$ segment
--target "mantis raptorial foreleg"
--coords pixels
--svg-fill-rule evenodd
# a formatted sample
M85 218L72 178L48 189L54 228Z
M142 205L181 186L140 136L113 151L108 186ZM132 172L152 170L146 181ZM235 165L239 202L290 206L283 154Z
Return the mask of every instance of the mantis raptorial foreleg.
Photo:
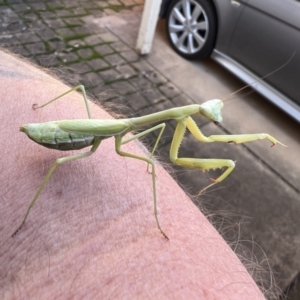
M33 105L35 109L43 107L57 100L67 94L78 89L82 91L89 119L85 120L65 120L34 124L23 125L20 130L24 132L35 142L49 148L66 151L71 150L76 150L91 146L91 150L88 152L68 157L58 159L53 165L45 177L29 206L23 221L14 234L18 232L24 223L31 209L37 200L45 185L58 165L65 162L87 157L96 151L99 146L101 141L110 137L115 137L115 149L117 154L147 162L147 166L151 165L152 169L152 178L154 209L154 213L157 225L162 234L167 238L160 225L157 213L156 178L155 167L153 156L165 128L163 121L172 119L178 122L173 138L170 150L170 159L175 164L190 168L202 170L207 170L224 167L228 168L216 179L211 179L213 183L201 190L199 194L213 185L225 179L232 171L235 165L233 161L228 159L178 158L178 151L187 127L197 140L204 143L219 142L233 143L238 144L266 138L270 140L274 145L277 143L284 145L268 134L220 135L213 135L206 137L197 126L191 116L199 114L216 123L222 122L221 110L223 106L223 101L216 99L208 101L200 105L196 104L174 108L141 117L124 119L110 120L94 120L92 119L84 87L80 85L73 88L63 94L40 106ZM160 132L151 153L148 157L144 157L121 150L121 146L147 134L160 128ZM126 134L143 127L154 124L154 122L159 124L125 139Z
M115 145L116 151L119 155L136 159L147 162L147 165L151 164L152 186L153 192L154 210L154 214L156 221L157 225L159 229L166 239L168 239L167 235L164 232L161 227L158 219L157 210L156 188L156 174L154 161L152 157L155 150L158 144L160 138L165 128L165 124L163 123L144 131L129 138L124 141L122 141L122 137L116 137L115 141ZM135 155L131 153L125 152L121 150L121 146L133 140L143 136L149 133L154 130L161 128L159 129L161 129L152 152L148 158Z
M226 159L210 159L188 158L178 158L178 153L186 128L187 127L194 137L201 142L207 143L216 142L222 142L238 144L248 142L254 141L262 139L267 139L271 141L273 146L278 143L286 147L286 145L284 145L268 134L263 133L257 134L226 135L212 135L208 137L204 136L194 121L191 117L187 117L186 119L178 121L177 127L176 127L170 150L170 159L174 164L193 169L206 170L221 168L225 167L227 168L217 179L210 178L213 183L200 190L199 195L207 189L212 186L224 180L233 170L235 166L234 161Z

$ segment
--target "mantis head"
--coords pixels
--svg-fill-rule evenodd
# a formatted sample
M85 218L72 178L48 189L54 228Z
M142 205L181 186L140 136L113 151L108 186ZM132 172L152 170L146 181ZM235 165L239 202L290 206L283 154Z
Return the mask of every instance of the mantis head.
M218 123L222 121L222 119L221 110L223 106L223 102L221 100L217 99L212 99L214 100L210 100L200 105L200 113L208 119L216 123Z

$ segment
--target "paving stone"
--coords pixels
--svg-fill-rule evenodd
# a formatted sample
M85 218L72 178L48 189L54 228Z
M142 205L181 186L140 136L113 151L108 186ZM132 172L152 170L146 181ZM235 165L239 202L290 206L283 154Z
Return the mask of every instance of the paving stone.
M132 9L132 11L137 12L142 12L144 8L144 5L137 5L139 6L134 6Z
M97 8L98 6L96 2L90 1L85 1L83 5L84 7L89 9L93 8Z
M60 41L49 41L48 44L51 48L51 50L57 51L61 51L65 49L66 48L66 44L64 42Z
M124 95L131 93L134 93L136 91L134 87L129 83L126 81L118 81L116 82L111 84L110 86L117 91L118 91L119 94Z
M186 105L195 104L189 97L182 93L183 94L179 94L179 95L174 97L173 99L172 97L172 101L174 104L174 106L181 106L184 102Z
M109 62L110 65L115 66L120 65L126 63L124 59L119 55L115 53L116 54L107 55L106 54L105 59L108 63Z
M78 62L80 63L74 63L67 66L73 71L73 73L81 74L86 73L90 71L91 71L91 69L87 64L83 62Z
M98 8L103 8L108 7L108 2L107 1L103 1L99 0L101 1L96 1L96 4Z
M81 39L74 39L67 42L68 46L72 46L71 47L76 49L77 48L81 47L86 46L85 42Z
M87 63L92 69L96 71L99 70L109 67L108 63L102 59L100 58L96 58L98 59L94 59L87 62Z
M159 89L166 97L171 98L172 98L179 95L181 92L177 87L172 84L173 83L167 82L169 83L164 84L160 86L159 85Z
M136 3L132 0L120 0L120 2L126 6L131 6L135 4Z
M129 79L129 78L137 75L136 71L127 64L123 65L120 65L115 68L122 74L122 78L125 79Z
M57 29L56 31L58 35L64 37L62 38L66 38L71 37L75 35L75 33L72 29L68 28L60 28L62 29Z
M124 113L125 111L123 106L125 106L125 105L130 109L128 105L127 106L128 101L118 94L116 90L112 89L110 85L109 86L105 86L105 90L102 89L101 96L104 101L113 101L111 102L115 105L118 104L118 111Z
M102 43L102 41L99 37L98 35L92 35L90 36L89 36L84 39L85 43L91 46L97 45L101 43Z
M18 41L19 40L23 43L31 43L40 41L40 38L34 33L36 32L30 31L28 32L17 33L15 36L17 37Z
M76 17L71 17L73 18L64 18L63 20L66 25L71 26L81 26L83 23L80 19Z
M101 45L94 47L94 49L95 51L102 56L106 56L105 55L113 53L114 51L109 45L103 44L105 45Z
M116 6L121 6L122 4L117 0L109 0L107 1L109 5Z
M139 61L131 64L134 68L141 72L152 71L154 71L153 67L146 61L143 59L142 59Z
M2 47L6 45L16 45L20 43L21 42L17 39L16 35L11 34L7 34L5 35L0 35L0 44Z
M57 58L58 56L62 62L66 63L70 63L76 61L80 60L79 59L79 57L73 52L68 53L62 52L57 54Z
M30 6L26 5L28 4L21 3L17 3L19 4L11 4L10 7L16 12L20 12L24 13L26 11L30 9Z
M52 30L48 28L46 29L37 30L36 32L42 39L47 41L52 39L57 38L57 37L56 33Z
M143 95L139 92L136 92L127 96L126 97L127 101L128 100L130 101L128 102L131 108L133 108L133 111L138 111L150 105L150 104Z
M101 29L97 23L89 23L91 24L86 24L86 29L87 27L89 31L89 35L91 34L95 34L99 36L100 33L105 33L107 30L106 29L101 27ZM102 38L101 41L103 44Z
M82 22L86 25L88 25L94 23L95 19L92 15L88 14L89 15L83 16L80 18Z
M36 56L36 60L38 61L40 65L48 68L51 67L60 65L60 62L57 57L53 54L52 55L46 54L41 54L43 55L38 55Z
M100 18L104 16L104 13L100 10L92 10L94 11L90 12L95 18Z
M32 12L27 12L22 15L22 19L25 21L31 21L31 22L35 21L39 19L39 17L36 13Z
M152 83L146 79L142 77L138 76L139 77L131 78L127 81L130 82L137 90L142 89L146 89L152 87L153 87Z
M132 10L127 7L123 8L125 9L118 9L118 14L126 15L127 14L131 14L131 12Z
M10 0L10 2L9 0L10 4L17 3L21 3L24 1L22 0ZM8 2L6 1L3 3L5 4Z
M14 13L12 9L6 6L4 6L0 7L0 9L1 17L6 16L6 17L8 16L10 17L16 15L15 11Z
M29 3L29 6L34 10L38 11L42 11L46 10L46 5L44 3L38 2L38 3L36 2L34 3Z
M140 71L140 75L146 78L153 83L158 84L167 82L167 79L154 70L152 66L144 60L138 60L140 61L131 64L134 68Z
M63 4L65 10L66 9L75 8L79 6L81 4L77 2L79 1L74 0L76 1L72 0L65 0L60 2Z
M99 73L100 77L105 81L103 82L109 82L118 80L120 78L121 74L117 72L117 71L113 69L108 69L110 70L102 71Z
M20 21L16 22L7 24L7 26L5 28L4 32L9 32L7 31L14 32L19 32L25 30L27 27L24 22Z
M92 88L91 91L96 97L96 99L102 103L109 100L110 99L114 98L119 97L119 96L115 90L110 87L112 86L103 84L99 84Z
M36 54L45 53L46 51L46 50L45 46L43 42L37 42L33 44L26 44L25 46L31 54Z
M78 27L73 29L76 34L81 35L90 35L90 29L86 26L80 26L82 27Z
M120 41L116 41L118 42L114 42L110 44L110 48L111 47L117 51L118 52L131 50L127 45Z
M129 50L127 51L123 51L119 53L127 62L135 62L139 60L140 58L138 54L134 51L133 50Z
M92 56L93 55L93 51L89 48L81 48L83 49L79 49L77 52L78 55L82 58L86 59Z
M81 77L80 81L86 88L90 88L96 86L103 85L104 83L100 76L97 73L93 72L89 72L91 73L87 73L82 76Z
M113 112L113 116L116 118L122 118L129 117L134 114L131 108L128 103L130 102L123 98L123 96L117 96L115 97L109 98L107 102L107 99L105 102L105 106L104 106L108 111ZM106 92L105 91L105 96L110 95L110 93Z
M55 9L62 9L64 8L64 4L60 1L47 1L47 8L54 10Z
M50 11L41 11L43 12L39 12L40 17L43 19L49 19L53 18L57 19L57 17L55 13Z
M153 83L156 84L166 83L167 81L167 79L161 75L156 71L152 70L148 70L150 71L143 71L142 70L141 75L146 78Z
M74 8L71 10L73 15L76 16L82 16L87 15L87 13L85 9L81 7L76 7L78 8Z
M57 18L64 17L69 17L73 16L73 14L71 10L67 10L61 9L60 10L56 10L55 13Z
M155 104L154 109L155 107L156 111L161 111L169 109L174 108L174 107L173 103L169 100L164 98L164 101L159 101Z
M109 8L104 8L103 11L104 16L109 16L117 14L116 11L113 10Z
M157 103L163 99L165 99L165 95L164 97L156 88L147 88L149 89L142 90L141 93L148 101L153 104L153 103Z
M99 36L101 39L107 43L108 42L114 42L119 40L118 37L117 37L109 32L104 32L106 33L100 33Z
M12 52L17 54L20 55L27 57L29 57L33 55L26 49L21 45L20 44L18 45L12 45L5 47Z
M9 12L9 15L6 15L2 16L2 20L1 27L6 28L7 28L12 24L22 23L23 21L14 13L10 14Z
M63 20L59 19L52 19L48 20L44 20L48 25L51 28L60 28L65 27L65 22L64 24Z

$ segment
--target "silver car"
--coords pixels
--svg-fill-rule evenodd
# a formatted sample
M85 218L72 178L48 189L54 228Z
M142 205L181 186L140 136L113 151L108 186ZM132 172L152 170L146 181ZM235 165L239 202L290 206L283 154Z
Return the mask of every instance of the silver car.
M257 81L252 87L295 119L300 123L300 2L296 0L185 0L163 0L161 6L160 17L166 19L166 27L167 35L171 45L176 52L187 59L202 59L209 56L248 84ZM279 68L281 68L269 76L266 75ZM266 79L261 80L265 75Z

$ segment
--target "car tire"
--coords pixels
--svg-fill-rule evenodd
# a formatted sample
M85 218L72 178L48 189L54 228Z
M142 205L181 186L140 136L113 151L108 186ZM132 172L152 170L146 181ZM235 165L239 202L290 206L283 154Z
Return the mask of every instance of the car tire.
M202 59L210 55L215 45L217 30L217 20L215 10L213 6L209 0L173 0L168 9L166 17L166 30L169 41L173 49L181 56L190 60Z

